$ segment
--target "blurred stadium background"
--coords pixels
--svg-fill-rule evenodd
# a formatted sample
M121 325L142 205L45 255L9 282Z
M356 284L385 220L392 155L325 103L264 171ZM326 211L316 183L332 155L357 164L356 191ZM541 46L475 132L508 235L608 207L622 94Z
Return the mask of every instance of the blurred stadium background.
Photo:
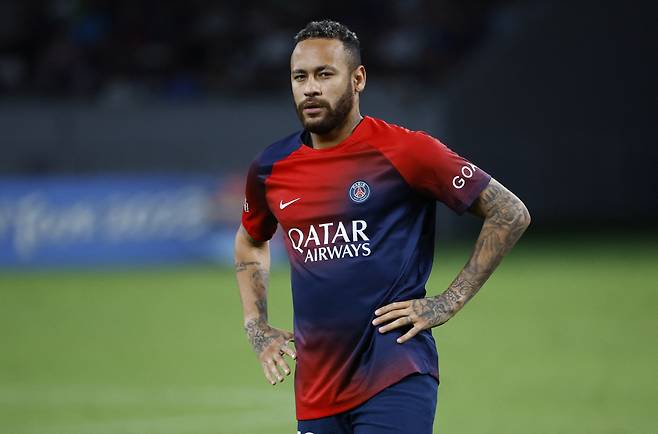
M455 320L436 330L442 372L436 433L656 433L658 282L658 8L654 2L505 0L452 0L289 2L0 0L0 337L0 432L10 434L295 433L292 381L273 388L266 383L243 334L239 300L231 266L232 238L239 221L245 170L255 154L266 145L298 128L289 90L288 60L294 34L310 19L332 18L344 22L361 38L368 79L361 112L429 132L494 175L523 199L533 215L533 226L476 299ZM439 241L429 293L441 292L465 261L478 230L477 218L456 217L439 205ZM270 295L273 324L292 327L287 265L276 245Z

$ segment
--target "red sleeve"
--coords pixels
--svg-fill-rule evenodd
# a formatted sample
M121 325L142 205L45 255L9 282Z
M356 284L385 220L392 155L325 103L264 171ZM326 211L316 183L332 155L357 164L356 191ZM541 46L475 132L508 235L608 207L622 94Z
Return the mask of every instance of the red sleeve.
M442 202L457 213L461 214L470 206L489 183L491 176L469 161L458 155L437 139L423 132L409 132L403 140L394 165L409 184L413 188Z
M266 241L271 239L277 228L277 220L271 212L266 200L264 177L259 176L258 163L254 162L251 166L248 173L245 192L245 198L242 215L242 224L252 238L257 241Z

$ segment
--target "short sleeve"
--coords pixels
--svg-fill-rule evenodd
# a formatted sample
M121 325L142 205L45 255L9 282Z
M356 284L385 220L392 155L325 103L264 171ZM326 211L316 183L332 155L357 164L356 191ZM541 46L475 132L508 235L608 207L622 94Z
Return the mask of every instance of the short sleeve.
M257 241L266 241L272 238L277 228L277 221L275 217L271 212L266 199L266 194L264 181L264 177L260 176L258 163L256 160L251 166L247 176L242 216L242 224L252 238Z
M398 161L398 165L402 175L411 187L442 202L458 214L463 214L489 183L491 176L474 164L453 151L437 139L423 132L413 132L408 137Z

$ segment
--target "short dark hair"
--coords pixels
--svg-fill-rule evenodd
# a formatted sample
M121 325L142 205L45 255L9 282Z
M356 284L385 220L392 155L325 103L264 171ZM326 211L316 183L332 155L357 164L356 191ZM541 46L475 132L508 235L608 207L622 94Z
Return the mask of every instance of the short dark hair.
M340 40L343 44L346 51L349 57L348 63L351 69L358 67L361 63L360 43L356 34L344 25L338 22L330 20L323 20L321 21L310 21L294 38L295 44L305 40L318 38L325 39L333 39Z

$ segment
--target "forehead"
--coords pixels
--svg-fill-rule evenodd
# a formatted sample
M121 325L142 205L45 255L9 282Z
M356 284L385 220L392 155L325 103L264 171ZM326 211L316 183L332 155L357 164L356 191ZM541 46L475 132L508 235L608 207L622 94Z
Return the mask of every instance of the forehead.
M343 44L340 40L332 39L309 39L299 42L295 47L291 56L291 70L300 69L307 70L311 70L323 65L330 65L338 68L347 67L347 54Z

